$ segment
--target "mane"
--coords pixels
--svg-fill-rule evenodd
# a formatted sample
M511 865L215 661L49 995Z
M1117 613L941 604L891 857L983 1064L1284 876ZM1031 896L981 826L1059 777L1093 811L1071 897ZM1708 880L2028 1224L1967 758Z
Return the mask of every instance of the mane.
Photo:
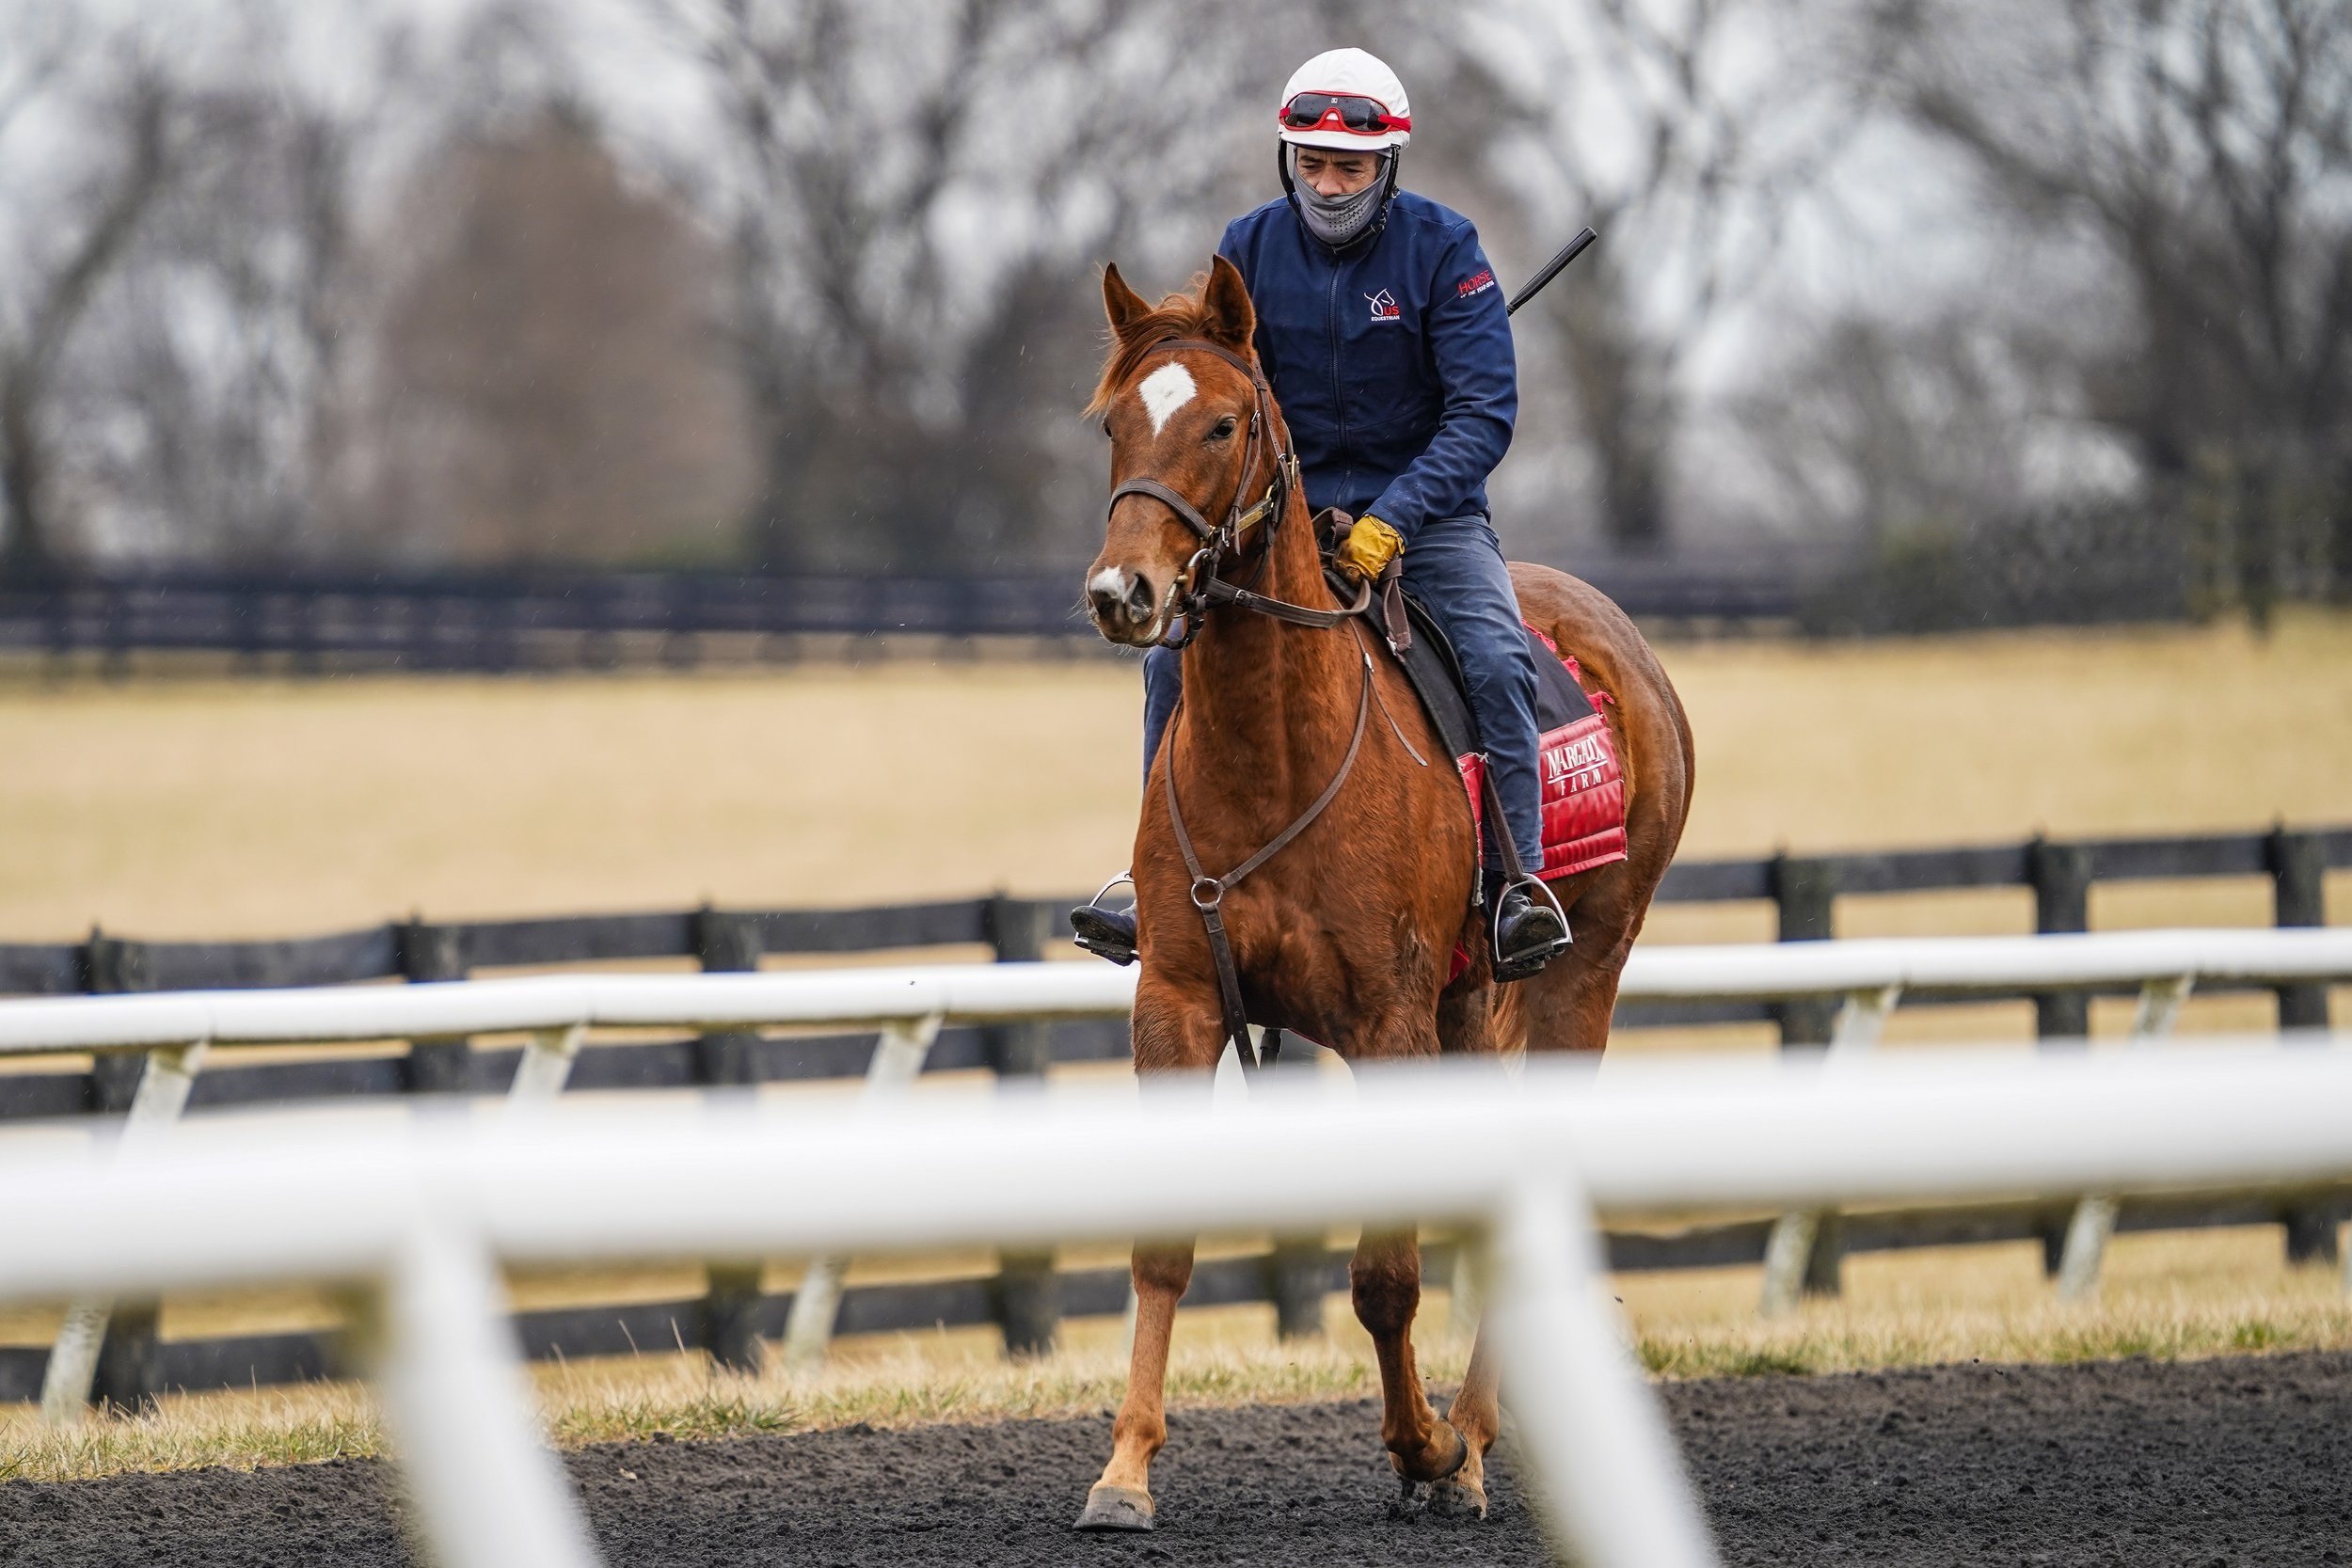
M1196 275L1190 292L1167 294L1155 309L1132 323L1124 334L1114 335L1110 355L1085 414L1093 419L1106 412L1119 391L1125 386L1152 347L1168 337L1208 337L1212 320L1205 299L1207 274Z

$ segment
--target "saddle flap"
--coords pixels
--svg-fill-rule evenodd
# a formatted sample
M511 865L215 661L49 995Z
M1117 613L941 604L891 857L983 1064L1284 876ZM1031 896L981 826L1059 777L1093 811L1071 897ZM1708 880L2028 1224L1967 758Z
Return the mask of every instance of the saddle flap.
M1627 858L1625 782L1613 734L1592 696L1582 687L1580 665L1539 631L1522 624L1537 679L1535 708L1544 850L1543 877L1549 880ZM1484 751L1457 655L1438 623L1410 593L1400 595L1411 634L1399 660L1445 747L1455 756L1475 818L1484 832Z

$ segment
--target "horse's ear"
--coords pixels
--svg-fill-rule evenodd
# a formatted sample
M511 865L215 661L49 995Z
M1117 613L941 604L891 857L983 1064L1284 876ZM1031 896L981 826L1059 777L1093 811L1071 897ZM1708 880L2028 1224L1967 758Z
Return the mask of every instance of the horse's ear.
M1134 323L1151 311L1150 304L1126 285L1116 264L1112 263L1105 267L1103 283L1105 313L1114 334L1123 339Z
M1255 324L1254 311L1244 277L1235 264L1220 253L1214 258L1204 296L1210 339L1245 356L1249 353Z

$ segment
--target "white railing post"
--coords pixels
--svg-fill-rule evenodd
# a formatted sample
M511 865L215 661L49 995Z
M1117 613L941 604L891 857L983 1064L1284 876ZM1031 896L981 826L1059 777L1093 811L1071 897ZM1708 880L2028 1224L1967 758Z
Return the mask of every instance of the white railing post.
M1621 1322L1606 1307L1597 1225L1579 1182L1549 1162L1507 1195L1488 1241L1491 1283L1487 1318L1534 1485L1529 1488L1554 1541L1585 1568L1712 1568L1719 1561L1654 1396L1630 1360Z
M1449 1332L1469 1341L1480 1329L1487 1307L1485 1272L1472 1238L1465 1234L1456 1240L1456 1251L1449 1276L1450 1298L1447 1326Z
M550 1104L561 1095L579 1054L586 1030L585 1023L578 1023L532 1031L520 1058L506 1098L506 1114L511 1117Z
M1817 1250L1829 1243L1822 1232L1835 1228L1830 1211L1784 1213L1776 1219L1767 1240L1759 1312L1767 1319L1786 1315L1796 1307L1815 1263ZM1878 1044L1889 1015L1899 1001L1902 986L1891 985L1849 992L1836 1016L1824 1064L1847 1065L1866 1057Z
M114 1303L108 1299L82 1298L70 1305L45 1367L40 1401L41 1418L50 1425L68 1425L79 1421L86 1410ZM117 1139L117 1149L135 1149L182 1116L208 1047L204 1041L151 1050Z
M2120 1214L2120 1205L2111 1196L2089 1195L2080 1199L2071 1213L2061 1253L2056 1291L2062 1301L2088 1300L2097 1290L2105 1254ZM2130 1037L2132 1045L2144 1045L2170 1035L2196 979L2192 974L2145 982L2139 993Z
M2130 1037L2135 1044L2170 1037L2185 1004L2192 990L2196 978L2194 974L2186 974L2144 983L2137 1000Z
M1821 1214L1818 1210L1786 1212L1775 1218L1767 1239L1759 1311L1767 1319L1784 1316L1797 1308L1820 1228Z
M1849 1058L1870 1052L1880 1042L1886 1021L1901 997L1902 987L1897 983L1855 991L1848 993L1836 1021L1827 1054L1833 1059Z
M795 1373L807 1373L821 1366L836 1322L849 1258L836 1253L812 1259L794 1295L787 1325L784 1348L786 1367ZM861 1098L869 1102L897 1097L917 1077L944 1020L934 1013L919 1019L892 1021L882 1029L865 1081Z
M496 1266L479 1243L421 1222L399 1252L381 1289L380 1390L385 1414L397 1440L423 1546L437 1568L595 1568L596 1557L585 1520L560 1463L541 1438L528 1396L528 1379L508 1327Z

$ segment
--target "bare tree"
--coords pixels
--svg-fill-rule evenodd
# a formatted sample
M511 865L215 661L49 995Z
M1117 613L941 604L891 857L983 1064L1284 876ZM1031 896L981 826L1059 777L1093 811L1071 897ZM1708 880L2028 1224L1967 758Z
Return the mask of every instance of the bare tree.
M1794 0L1601 0L1570 8L1540 0L1484 0L1423 24L1431 63L1442 71L1431 94L1458 138L1474 138L1486 209L1509 215L1494 228L1534 261L1585 222L1604 236L1573 278L1515 322L1533 371L1557 366L1576 412L1605 539L1623 550L1661 549L1671 534L1677 450L1692 424L1688 363L1710 332L1769 276L1787 217L1842 149L1862 109L1857 94L1827 74L1800 68L1818 8Z
M48 151L65 146L87 160L76 179L42 181L37 147L15 151L8 171L26 199L24 287L0 336L0 453L17 558L288 560L351 546L366 525L361 500L378 491L384 456L365 397L377 375L369 324L385 310L386 211L408 169L454 138L489 135L559 89L550 50L517 0L493 0L441 31L428 55L411 21L364 5L246 0L199 16L73 19L73 44L38 109ZM0 84L0 123L12 99Z
M2344 566L2352 566L2352 17L2337 0L2073 0L2063 7L1907 0L1875 8L1874 51L1913 120L1968 155L1992 208L2091 249L2125 305L2126 329L2108 353L2087 355L2078 371L2092 408L2131 438L2158 499L2205 518L2214 529L2219 585L2244 594L2259 617L2277 592L2313 584L2333 528Z
M1835 313L1778 349L1768 387L1748 393L1734 410L1794 517L1809 520L1815 531L1882 554L1915 530L1961 542L1987 522L2015 522L2054 507L2087 508L2125 497L2132 478L2129 461L2084 418L2072 383L2071 344L2051 333L2034 333L1969 299L1916 320L1890 321L1858 309Z
M170 180L176 154L175 99L153 62L134 45L92 43L72 17L53 11L36 15L19 61L14 78L0 95L0 135L25 106L46 92L81 100L104 128L110 155L73 184L67 198L72 214L55 234L29 233L0 341L0 505L6 505L6 539L0 542L0 576L18 578L43 577L56 568L56 526L50 511L54 481L49 415L61 358L99 292L130 252L140 227ZM75 55L96 56L76 71Z
M844 0L649 0L653 14L706 68L725 157L676 174L729 235L743 366L763 439L765 482L749 528L753 556L765 563L961 566L1026 554L1054 533L1041 511L1053 475L1066 466L1096 334L1089 277L1104 255L1175 219L1190 219L1196 259L1215 242L1203 198L1231 181L1217 128L1231 74L1226 30L1196 27L1177 7L1096 1L945 0L879 8ZM1165 69L1178 40L1189 52L1183 72Z
M383 450L370 503L374 549L402 558L501 563L553 559L627 563L731 560L752 473L743 387L714 311L722 261L707 235L660 192L628 189L588 122L560 111L516 132L460 144L421 169L400 211L407 258L373 329L380 341L370 420Z

